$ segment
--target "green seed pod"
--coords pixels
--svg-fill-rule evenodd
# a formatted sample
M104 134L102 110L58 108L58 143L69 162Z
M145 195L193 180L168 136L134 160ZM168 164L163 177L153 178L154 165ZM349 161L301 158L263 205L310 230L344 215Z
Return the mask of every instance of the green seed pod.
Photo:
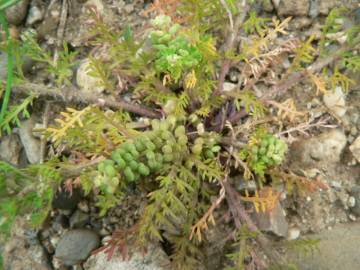
M185 133L186 134L185 126L181 125L177 127L174 132L176 137L179 137L185 135L186 137Z
M124 174L126 178L126 180L130 181L131 182L135 180L135 176L133 172L130 167L126 167L124 170Z
M173 135L172 134L170 131L162 131L161 134L161 139L166 140L170 139Z
M138 162L137 162L134 160L129 163L129 167L134 171L136 171L137 170L139 165Z
M126 142L122 144L122 148L127 152L130 152L133 147L133 145L128 142Z
M164 161L169 162L173 161L174 156L171 154L165 154L164 157Z
M134 159L132 155L129 153L125 153L125 155L123 157L126 162L129 162L133 160Z
M98 171L103 172L105 171L105 163L104 162L100 162L97 167Z
M193 145L191 149L194 154L199 155L201 154L202 150L202 145L198 144L194 144L196 145Z
M149 150L148 149L145 153L146 156L148 160L154 160L155 159L155 155L153 151Z
M217 145L216 145L212 147L211 150L211 151L215 153L220 151L221 149L221 147Z
M138 139L139 140L136 140L134 144L135 144L136 150L139 152L143 152L141 151L145 150L146 147L145 146L142 142L142 141Z
M174 153L179 153L183 151L184 149L185 148L181 145L177 143L175 144L173 144L172 147Z
M133 157L137 159L138 158L140 154L139 153L136 149L132 149L130 152Z
M141 163L140 163L138 168L138 172L142 175L144 176L148 176L150 174L150 170L145 164Z
M258 154L260 155L264 155L266 152L266 148L262 146L263 147L260 147Z
M157 148L161 148L162 147L164 143L162 139L160 137L156 137L158 138L155 138L153 142L154 142L154 143Z
M274 145L277 140L274 136L270 136L272 137L269 137L268 141L269 145Z
M269 144L268 140L264 139L263 138L260 144L261 148L266 148Z
M157 169L157 165L158 163L154 160L149 160L148 163L149 168L153 171L155 171L156 167Z
M121 148L117 148L116 151L118 153L122 156L127 152L124 148L120 147Z
M204 139L200 137L198 138L196 138L194 142L195 145L200 145L204 144Z
M157 119L153 119L151 122L152 129L155 130L159 130L160 128L160 121Z
M168 122L164 121L161 121L160 124L160 130L165 131L169 129L169 125Z
M193 165L194 167L194 162L191 160L186 160L185 164L186 168L191 169L192 169Z
M255 146L252 146L251 150L252 154L256 155L257 154L259 150L258 146L254 145Z
M154 151L156 149L156 145L152 142L150 141L146 143L146 148L152 151Z
M270 159L266 156L262 156L261 159L266 165L268 163Z
M162 148L162 152L165 154L170 154L174 151L172 151L172 147L169 145L164 145Z
M188 139L186 135L182 135L178 136L178 143L183 146L184 146L188 143Z
M155 157L156 162L157 162L161 164L163 163L164 159L162 154L158 153L157 154L156 152Z
M125 160L120 157L119 157L115 159L114 159L120 169L124 169L126 167L126 163Z
M168 123L170 129L172 129L176 126L177 118L173 115L169 115L166 120Z
M211 159L215 157L214 153L209 149L208 148L205 152L205 157L209 159Z

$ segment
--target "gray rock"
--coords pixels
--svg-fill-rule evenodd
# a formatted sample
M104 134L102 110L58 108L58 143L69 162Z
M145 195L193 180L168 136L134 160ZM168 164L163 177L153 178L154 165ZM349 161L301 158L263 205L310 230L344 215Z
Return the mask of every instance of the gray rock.
M288 233L288 223L285 217L284 212L280 204L281 203L277 203L275 207L271 211L263 212L258 213L254 214L254 220L260 230L266 232L272 233L277 236L282 237L287 237Z
M283 16L307 16L310 6L309 0L281 0L279 1L273 1L274 4L277 11L278 15Z
M360 186L353 186L350 192L351 197L349 198L352 198L353 202L350 203L352 204L349 204L350 211L357 216L360 217Z
M5 244L3 252L4 264L4 269L19 270L26 270L30 269L43 270L50 270L52 269L50 265L45 251L36 238L30 241L26 235L27 231L25 219L17 218L12 234L9 240Z
M68 266L77 264L85 260L89 257L90 253L99 246L100 242L99 236L94 232L90 230L80 229L72 230L65 233L60 240L56 248L55 253L55 257L60 260L63 264Z
M359 1L357 0L318 0L319 10L320 14L323 15L328 15L331 10L336 7L344 7L350 10L352 10L358 7Z
M10 24L17 25L21 24L25 18L26 17L28 8L29 0L21 0L21 1L7 9L6 12L6 16L7 20Z
M118 254L114 256L111 260L107 260L107 255L104 253L99 253L90 257L84 265L84 270L149 270L165 270L169 269L170 262L167 256L164 252L160 247L149 247L145 255L137 252L133 254L129 260L123 260Z
M0 80L6 80L7 74L7 54L2 52L0 52Z
M79 210L76 210L72 215L70 219L70 227L73 228L82 228L88 223L90 218L89 215Z
M292 162L296 163L300 163L303 165L309 165L315 162L335 163L340 161L341 155L347 143L347 139L343 131L336 129L323 133L319 136L294 142L291 146L291 150L290 150Z
M19 139L17 135L15 134L10 134L12 135L2 137L0 141L0 160L3 160L10 163L14 165L19 165L19 161L21 148L21 144Z
M28 25L32 25L36 23L41 21L44 17L45 11L41 1L35 0L33 0L31 3L26 21L27 26Z
M353 155L359 163L360 161L360 135L350 146L349 148Z
M41 156L40 149L40 144L41 146L40 140L34 137L33 134L33 130L35 123L35 122L31 117L30 119L22 122L19 131L19 136L25 150L28 161L32 164L38 163L40 160Z

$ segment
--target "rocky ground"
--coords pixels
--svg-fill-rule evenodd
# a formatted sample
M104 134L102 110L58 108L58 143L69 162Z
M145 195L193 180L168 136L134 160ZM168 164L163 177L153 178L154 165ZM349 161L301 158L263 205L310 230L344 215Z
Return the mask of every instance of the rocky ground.
M292 142L288 164L291 169L299 174L323 183L319 190L299 197L284 193L281 202L271 213L256 217L259 228L278 238L292 240L309 236L321 239L319 250L309 257L299 259L300 269L307 270L359 269L359 262L360 201L360 74L349 74L356 82L345 96L340 89L321 99L313 95L313 89L306 83L300 84L289 93L300 105L300 110L310 111L316 120L331 117L326 127L313 129L307 136L298 137ZM135 223L144 204L146 194L132 194L120 205L101 218L91 198L84 198L79 190L75 189L71 197L65 190L59 193L53 204L54 210L40 231L23 230L23 220L19 219L10 241L2 248L7 269L16 270L40 269L84 270L155 270L168 269L169 258L161 246L152 246L146 255L136 253L127 262L116 256L108 262L104 253L90 254L108 240L113 231L130 227ZM144 0L127 1L117 0L69 1L69 14L65 31L65 40L85 58L87 50L86 45L89 38L86 21L86 6L94 5L107 21L117 25L128 23L139 29L146 24L147 19L141 13L152 2ZM319 39L320 31L320 23L333 7L340 5L346 6L356 11L354 17L342 23L354 24L360 22L360 12L357 0L277 0L265 2L257 8L267 16L294 17L289 27L292 35L303 39L312 35ZM24 0L7 13L8 20L20 30L33 28L40 36L45 46L51 46L55 39L62 8L61 1ZM39 124L41 115L35 113L31 119L23 122L21 127L16 129L14 134L0 138L0 159L22 166L28 163L36 163L41 159L39 137L31 130ZM85 92L95 83L82 72L81 65L86 65L86 59L80 65L73 81ZM29 73L34 81L43 82L47 79L30 67ZM0 56L0 78L4 77L4 65L6 58ZM227 86L232 87L236 82L237 74L235 70L233 76L229 78ZM221 257L221 250L215 250L208 253ZM216 263L207 269L219 269ZM288 64L285 58L282 65Z

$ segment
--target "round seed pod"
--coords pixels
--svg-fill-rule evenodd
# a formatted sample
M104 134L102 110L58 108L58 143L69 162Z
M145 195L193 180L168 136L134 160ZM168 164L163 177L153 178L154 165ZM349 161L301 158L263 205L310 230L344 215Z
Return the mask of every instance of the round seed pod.
M104 172L105 168L105 163L104 162L100 162L97 167L98 171L103 172Z
M191 169L192 169L193 165L194 167L194 162L191 160L186 160L185 165L186 168Z
M261 146L258 153L260 155L264 155L266 152L266 148L262 146Z
M159 130L160 128L160 121L157 119L153 119L151 122L152 129L155 130Z
M130 151L132 148L132 144L128 143L130 142L126 142L121 145L121 146L126 152L130 152Z
M181 125L177 127L174 132L175 136L178 137L185 135L186 137L185 133L186 134L185 126Z
M132 155L129 153L125 153L125 155L123 157L126 162L129 162L133 160L134 159Z
M167 131L162 131L160 137L162 138L160 139L167 140L169 139L173 136L171 132Z
M258 146L254 145L256 146L254 146L251 148L252 154L256 155L257 154L259 150Z
M105 167L105 171L106 175L108 175L110 177L114 177L116 175L116 171L114 167L115 166L110 165L106 165Z
M154 171L156 170L154 169L156 169L158 165L157 166L158 163L154 160L149 160L147 165L148 165L151 170Z
M142 142L141 140L136 140L134 144L135 144L136 150L139 152L143 152L141 151L145 150L146 147L145 146Z
M124 175L126 179L126 180L131 182L135 180L135 176L133 172L130 167L126 167L124 170Z
M137 170L139 165L138 162L137 162L134 160L129 163L129 167L134 171L136 171Z
M161 164L163 163L164 159L162 154L158 153L157 154L156 152L155 157L156 162L157 162Z
M172 151L172 147L169 145L164 145L162 148L162 152L165 154L170 154L174 151Z
M200 145L204 144L204 142L203 138L199 137L200 138L196 138L194 142L195 145Z
M146 143L146 148L152 151L154 151L156 149L156 145L152 142L150 141Z
M153 140L155 141L153 141L157 148L161 148L163 145L163 140L159 137L158 137Z
M137 159L138 158L140 154L139 153L136 149L132 149L130 152L133 157Z
M114 159L120 169L124 169L126 167L126 163L125 160L120 157L119 157L115 159Z
M145 164L141 163L140 163L138 168L138 172L142 175L144 176L148 176L150 174L150 170Z
M176 126L177 118L173 115L169 115L166 120L168 122L170 130L171 129L172 129Z
M148 160L154 160L155 159L155 155L153 151L149 150L147 150L145 154Z
M160 130L165 131L169 129L169 125L168 122L164 121L161 121L160 124Z
M208 148L205 152L205 157L211 159L215 157L215 154L209 149Z
M202 145L200 144L196 144L192 146L191 150L193 153L197 155L201 154L202 150Z
M183 146L184 146L188 143L188 139L186 135L182 135L178 136L178 143Z
M164 161L169 162L173 161L174 156L171 154L164 154Z
M211 150L213 153L216 153L220 151L221 149L221 147L217 145L216 145L212 147Z

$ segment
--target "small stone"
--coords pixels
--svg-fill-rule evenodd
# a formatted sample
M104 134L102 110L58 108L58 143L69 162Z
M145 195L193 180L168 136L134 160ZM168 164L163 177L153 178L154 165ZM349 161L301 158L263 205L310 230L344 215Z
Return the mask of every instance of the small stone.
M307 16L309 11L310 5L308 0L280 0L278 1L273 1L274 4L276 9L279 16Z
M72 216L71 215L70 222L70 228L82 228L88 223L90 218L89 215L79 210L76 210Z
M260 230L266 232L272 233L280 237L287 237L288 233L288 224L286 220L284 212L280 204L281 203L277 203L275 207L270 211L263 213L264 212L258 213L257 212L254 216L255 222Z
M44 17L45 11L43 7L39 1L32 1L26 21L26 24L31 26L32 25L36 23L41 21Z
M79 229L77 230L72 230L65 233L60 240L56 248L55 253L55 257L59 259L63 264L68 266L77 264L85 260L89 257L90 253L99 246L100 242L99 236L94 232L90 230Z
M300 233L301 233L299 229L297 228L290 228L288 232L288 234L287 239L290 240L294 240L299 238L300 237Z
M28 120L24 121L21 123L21 127L19 129L19 135L27 156L28 160L31 164L35 164L39 162L41 158L40 147L40 140L34 137L33 134L33 129L35 125L35 121L31 118Z
M352 208L353 207L355 206L356 202L355 198L352 196L351 195L348 199L348 207Z
M156 246L152 246L147 248L146 255L139 252L135 252L128 260L123 260L121 256L117 255L113 256L112 260L108 260L106 254L102 252L91 256L84 265L84 268L88 270L140 270L163 270L170 269L169 266L171 264L169 258L161 248ZM131 246L129 249L131 250Z
M6 18L8 22L9 23L15 25L19 25L22 23L26 16L28 8L29 0L21 0L21 1L14 5L6 9Z
M357 161L360 162L360 135L350 146L349 148L352 154Z
M80 202L79 202L77 206L79 210L83 211L85 213L89 213L90 209L87 201L82 201Z
M350 211L354 214L359 217L360 215L360 186L353 186L350 192L350 197L354 198L355 202L356 203L350 202L354 205L351 207L350 206Z
M354 214L349 214L349 219L353 221L356 221L357 220L356 216L352 215Z
M96 94L102 93L105 89L104 85L102 83L101 79L89 75L89 72L91 72L90 60L88 59L84 59L86 60L83 60L79 67L77 71L76 80L77 84L81 89L82 91L91 92Z
M10 163L14 165L19 165L21 146L20 141L17 135L15 134L10 134L12 135L2 137L0 143L0 159Z
M344 116L346 112L345 96L341 88L342 87L336 87L334 91L331 91L323 96L323 100L327 108L332 112L338 117L340 117L340 118Z
M233 91L237 88L237 84L232 83L228 82L224 82L223 87L223 91L225 92L229 92Z

